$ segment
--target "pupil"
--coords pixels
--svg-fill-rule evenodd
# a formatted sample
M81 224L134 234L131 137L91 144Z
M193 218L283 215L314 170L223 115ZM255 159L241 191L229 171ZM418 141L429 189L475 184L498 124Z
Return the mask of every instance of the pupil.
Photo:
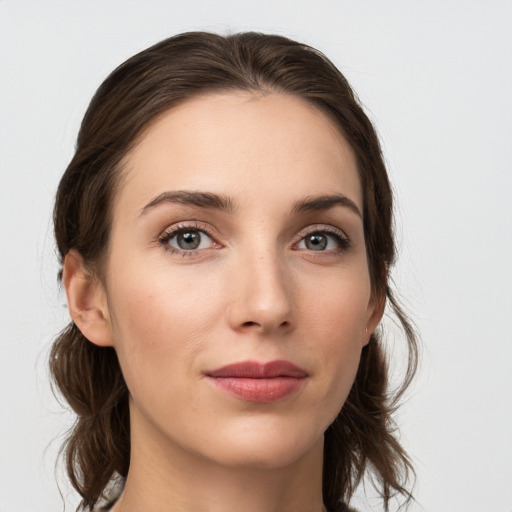
M181 249L190 250L196 249L200 243L200 236L198 233L190 232L179 233L177 239L178 245Z
M310 235L306 240L306 245L308 249L316 251L322 250L326 248L327 244L327 238L323 235L317 234L313 234L315 235Z

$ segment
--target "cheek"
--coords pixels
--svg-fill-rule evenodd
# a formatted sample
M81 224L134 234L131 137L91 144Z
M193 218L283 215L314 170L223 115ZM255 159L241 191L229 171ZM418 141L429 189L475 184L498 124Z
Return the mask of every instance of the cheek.
M365 340L365 327L367 319L370 296L370 286L367 274L363 272L342 279L327 281L321 293L311 294L303 305L303 317L310 318L309 327L314 343L309 345L310 355L317 361L316 374L322 383L323 404L331 422L338 413L347 397L356 375L363 345Z
M109 299L116 350L124 376L132 395L136 395L138 390L162 387L158 381L163 375L170 388L178 390L188 372L197 370L194 365L198 356L205 348L208 338L207 334L215 330L222 310L222 298L216 293L214 302L211 291L212 283L207 280L191 280L186 276L172 275L155 271L152 276L145 276L139 272L136 280L131 279L128 267L125 272L112 278L111 285L112 294Z
M215 272L202 272L199 277L197 270L192 266L176 270L165 261L154 264L150 261L151 269L145 271L146 262L134 262L110 277L109 287L112 291L109 307L113 310L115 327L118 332L117 340L121 343L131 339L132 343L140 343L155 349L162 338L166 339L166 345L173 342L177 334L186 338L188 333L204 330L216 311L221 305L222 297L217 290Z
M340 348L340 345L352 345L359 348L362 342L369 311L371 291L368 275L364 268L356 272L345 273L317 282L319 286L314 289L303 287L301 304L302 316L309 319L318 331L319 338L327 341L331 340L333 349Z

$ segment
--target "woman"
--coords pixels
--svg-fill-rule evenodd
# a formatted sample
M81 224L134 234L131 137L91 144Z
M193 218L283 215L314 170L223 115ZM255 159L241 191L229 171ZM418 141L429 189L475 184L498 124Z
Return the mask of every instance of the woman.
M75 155L59 184L54 215L56 239L62 260L62 277L73 322L54 342L50 364L56 384L79 417L65 447L68 473L87 510L97 507L114 477L123 488L103 509L117 512L186 511L344 511L366 470L371 470L387 511L392 495L411 496L405 485L412 466L396 438L391 413L414 372L417 351L413 331L395 301L387 282L394 256L391 193L376 134L342 74L318 51L283 37L249 33L226 37L205 33L188 33L165 40L126 61L104 81L92 101L81 126ZM388 389L387 366L377 328L387 301L397 314L409 341L409 370L398 396L392 397Z

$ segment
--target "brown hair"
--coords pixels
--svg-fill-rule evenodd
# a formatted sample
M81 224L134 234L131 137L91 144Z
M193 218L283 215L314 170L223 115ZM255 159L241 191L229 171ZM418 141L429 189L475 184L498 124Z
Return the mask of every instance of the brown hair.
M280 36L255 33L244 33L227 36L198 32L171 37L132 57L116 69L102 84L91 101L79 131L76 152L59 185L54 212L55 235L61 259L74 248L101 278L101 261L109 242L112 206L120 173L120 162L143 131L155 117L187 99L204 92L236 90L264 92L276 91L300 97L315 105L332 118L353 148L357 157L364 202L364 229L373 296L388 300L404 330L408 341L409 361L403 384L393 395L389 389L386 360L379 333L374 333L368 345L363 348L359 369L351 391L337 418L325 433L323 496L326 508L332 512L344 510L366 471L370 470L388 511L390 498L398 493L410 500L412 496L406 487L414 469L397 439L392 414L415 371L417 360L417 342L413 329L394 298L388 283L388 274L395 257L392 217L392 194L376 133L345 78L327 58L313 48ZM64 446L68 473L73 485L83 498L81 507L93 507L114 473L127 476L130 461L130 430L128 410L128 393L114 349L98 347L86 339L72 322L56 339L51 350L50 367L56 385L78 417Z

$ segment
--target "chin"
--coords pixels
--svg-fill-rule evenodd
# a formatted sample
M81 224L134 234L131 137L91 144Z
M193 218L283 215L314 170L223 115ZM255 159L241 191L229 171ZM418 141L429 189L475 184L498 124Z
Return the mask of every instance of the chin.
M213 443L216 453L210 453L210 457L217 460L221 465L232 467L259 469L277 469L285 467L296 462L300 459L323 451L323 429L315 431L309 430L305 431L276 425L270 427L267 423L263 428L259 428L255 425L249 426L241 432L236 433L231 430Z

